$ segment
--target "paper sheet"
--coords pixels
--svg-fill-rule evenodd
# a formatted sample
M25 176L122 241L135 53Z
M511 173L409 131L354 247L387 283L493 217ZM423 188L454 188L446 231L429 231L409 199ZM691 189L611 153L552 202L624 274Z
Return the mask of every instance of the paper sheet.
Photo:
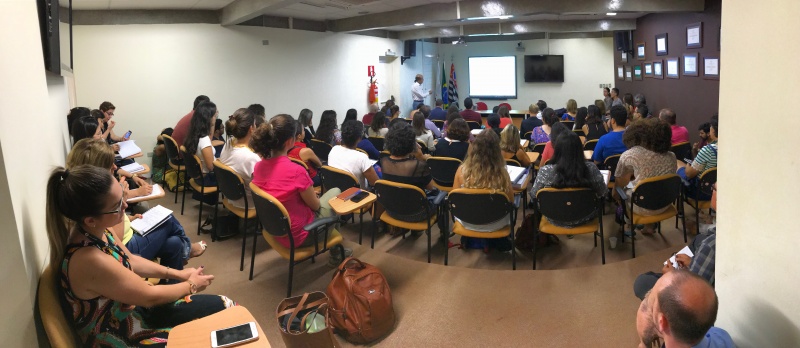
M138 202L147 200L147 198L160 195L163 193L163 189L157 184L153 184L152 187L152 192L148 195L146 196L132 197L127 200L129 202L133 200L134 201Z
M695 44L699 44L700 42L700 28L698 27L694 27L696 28L691 28L687 30L687 44L690 45Z
M128 165L123 166L119 169L121 169L133 174L135 173L144 171L146 169L141 165L135 162Z
M685 247L676 253L676 255L679 254L685 254L689 256L690 257L694 257L694 255L691 251L688 246L685 246ZM669 260L664 262L664 266L665 264L666 266L667 262L671 262L673 266L673 268L678 268L678 264L676 260L676 256L674 254Z
M131 227L137 232L144 235L151 231L156 227L163 223L172 213L172 211L160 205L159 205L150 209L142 215L142 218L131 221Z
M126 158L141 152L143 151L136 145L134 140L129 140L127 141L118 142L119 148L120 148L118 152L121 158Z
M618 70L618 76L619 78L623 78L624 76L624 69L621 67L619 67Z

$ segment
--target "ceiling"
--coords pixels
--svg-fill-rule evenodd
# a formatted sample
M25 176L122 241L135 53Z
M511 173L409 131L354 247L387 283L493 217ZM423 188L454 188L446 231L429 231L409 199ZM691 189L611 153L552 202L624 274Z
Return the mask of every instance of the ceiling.
M220 10L235 0L73 0L73 9L76 10ZM59 0L59 5L66 8L69 4L69 0Z

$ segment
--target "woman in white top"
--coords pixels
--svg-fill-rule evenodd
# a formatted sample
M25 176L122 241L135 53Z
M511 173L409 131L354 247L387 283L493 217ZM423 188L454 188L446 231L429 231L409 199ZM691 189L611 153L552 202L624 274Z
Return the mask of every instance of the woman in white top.
M367 130L367 135L371 137L384 137L388 133L388 129L386 126L386 117L384 113L385 112L377 111L373 117L372 122Z
M367 154L356 150L358 142L363 138L363 125L360 121L354 120L344 122L342 129L342 141L341 145L334 146L329 154L328 161L328 165L348 172L355 176L362 188L367 187L364 182L366 178L368 186L372 186L379 178L373 166L376 162L369 159Z
M200 166L203 173L202 181L195 178L198 184L206 186L216 186L217 182L213 172L214 148L212 147L211 136L214 132L214 127L218 114L216 106L212 101L206 101L201 103L195 108L193 116L191 120L189 131L183 145L187 154L196 154L200 159Z
M218 160L232 169L243 179L246 194L246 198L249 203L248 207L253 208L251 193L249 186L252 179L255 164L261 160L260 156L253 152L249 145L253 132L261 124L261 119L256 117L253 112L245 108L240 108L231 115L224 125L229 139L225 143ZM244 198L236 200L231 200L230 203L235 206L244 209L245 205Z
M425 117L422 112L418 112L414 114L412 124L415 135L417 141L422 141L428 149L428 152L432 152L436 149L434 140L434 136L430 130L428 130L425 124Z

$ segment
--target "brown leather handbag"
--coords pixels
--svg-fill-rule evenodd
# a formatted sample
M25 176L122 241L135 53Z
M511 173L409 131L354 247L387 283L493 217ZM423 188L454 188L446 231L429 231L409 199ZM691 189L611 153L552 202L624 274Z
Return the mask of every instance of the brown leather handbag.
M322 347L339 348L340 345L334 336L329 323L328 305L328 297L323 292L313 292L285 299L277 306L276 317L284 344L289 348L315 348ZM311 325L312 320L317 324L325 323L321 330L319 326ZM307 324L315 328L313 329L308 328ZM321 315L322 321L316 318Z
M329 297L329 322L338 334L350 342L360 344L369 343L382 337L391 331L395 323L395 317L390 290L385 278L381 272L376 267L351 257L343 261L339 266L327 288L327 293Z

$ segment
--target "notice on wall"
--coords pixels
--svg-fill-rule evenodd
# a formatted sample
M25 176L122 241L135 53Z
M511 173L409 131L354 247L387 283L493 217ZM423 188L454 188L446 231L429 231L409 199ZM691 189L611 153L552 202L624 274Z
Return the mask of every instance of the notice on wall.
M667 75L677 75L678 73L678 61L676 60L667 60Z
M695 27L687 29L687 45L696 45L700 43L700 27Z
M719 75L719 61L718 59L714 59L706 58L704 61L704 73L707 75Z

